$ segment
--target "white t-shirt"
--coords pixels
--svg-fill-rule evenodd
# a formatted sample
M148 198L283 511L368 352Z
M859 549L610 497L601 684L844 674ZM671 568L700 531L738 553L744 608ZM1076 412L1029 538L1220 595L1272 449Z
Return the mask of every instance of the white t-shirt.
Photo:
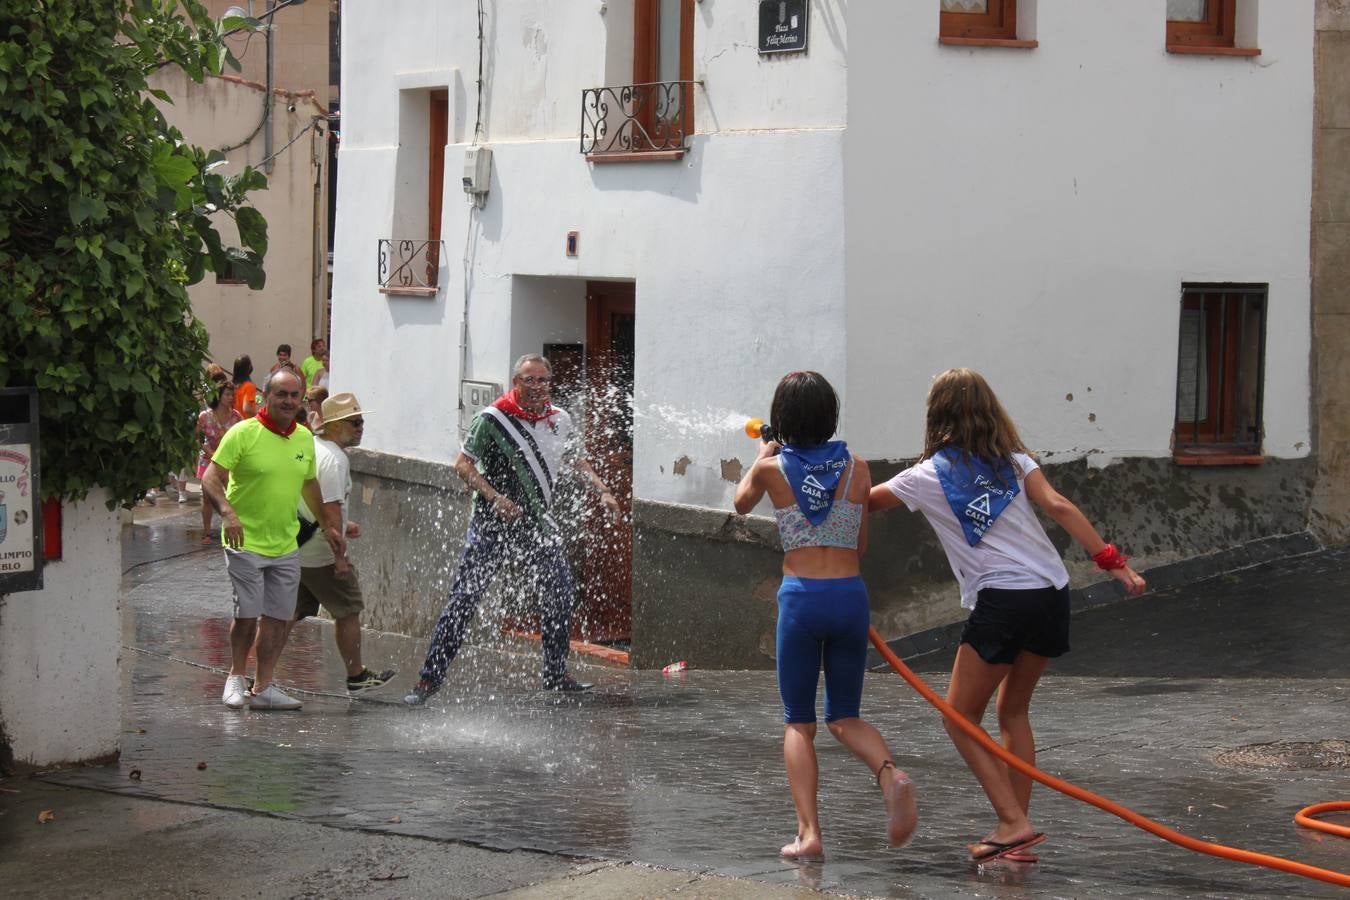
M932 461L925 460L894 476L885 484L906 507L923 513L938 536L960 586L962 607L974 610L979 590L988 587L1019 589L1052 587L1061 588L1068 584L1069 576L1060 557L1037 518L1024 486L1004 510L978 544L973 547L968 544L963 528L949 504ZM1031 457L1017 452L1012 457L1020 485L1038 465Z
M351 490L350 467L349 459L343 450L334 443L316 435L314 440L316 460L317 477L323 502L340 502L342 514L342 526L345 532L348 514L348 497ZM326 539L320 530L299 549L300 566L311 568L335 564L335 557ZM302 497L299 503L298 514L307 521L315 521Z

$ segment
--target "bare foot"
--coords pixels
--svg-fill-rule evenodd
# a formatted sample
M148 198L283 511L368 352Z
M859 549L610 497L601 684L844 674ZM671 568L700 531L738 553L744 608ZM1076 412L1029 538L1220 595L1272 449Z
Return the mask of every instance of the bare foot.
M890 765L890 777L882 790L887 813L887 839L890 846L896 848L904 846L912 836L917 826L918 819L915 787L908 774Z
M794 861L818 861L823 859L823 846L819 837L803 840L801 836L797 836L793 841L783 846L780 850L780 857Z

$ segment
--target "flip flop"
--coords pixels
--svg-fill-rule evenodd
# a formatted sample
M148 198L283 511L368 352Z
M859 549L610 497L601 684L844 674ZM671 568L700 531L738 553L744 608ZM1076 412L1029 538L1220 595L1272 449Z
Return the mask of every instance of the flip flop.
M1014 855L1023 856L1022 852L1041 843L1046 840L1046 835L1042 833L1037 833L1021 841L1005 843L988 840L979 841L975 846L982 846L992 848L987 852L971 854L971 862L984 862L1000 858L1007 858ZM1026 859L1018 861L1031 861Z

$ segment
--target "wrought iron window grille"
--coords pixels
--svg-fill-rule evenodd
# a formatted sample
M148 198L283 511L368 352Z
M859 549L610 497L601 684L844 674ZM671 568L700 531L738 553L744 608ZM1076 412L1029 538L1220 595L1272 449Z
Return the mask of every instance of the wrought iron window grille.
M445 250L443 241L400 239L379 239L378 244L377 274L381 290L392 292L404 291L422 293L434 293L438 288L439 262Z
M583 89L580 149L583 154L630 153L687 150L689 113L694 81L670 81Z

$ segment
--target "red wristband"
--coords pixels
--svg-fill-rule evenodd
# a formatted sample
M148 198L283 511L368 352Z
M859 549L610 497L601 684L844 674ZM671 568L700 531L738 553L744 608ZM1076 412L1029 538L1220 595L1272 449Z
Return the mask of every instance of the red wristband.
M1108 543L1104 548L1092 557L1093 562L1103 571L1108 571L1123 568L1130 557L1123 554L1112 544Z

